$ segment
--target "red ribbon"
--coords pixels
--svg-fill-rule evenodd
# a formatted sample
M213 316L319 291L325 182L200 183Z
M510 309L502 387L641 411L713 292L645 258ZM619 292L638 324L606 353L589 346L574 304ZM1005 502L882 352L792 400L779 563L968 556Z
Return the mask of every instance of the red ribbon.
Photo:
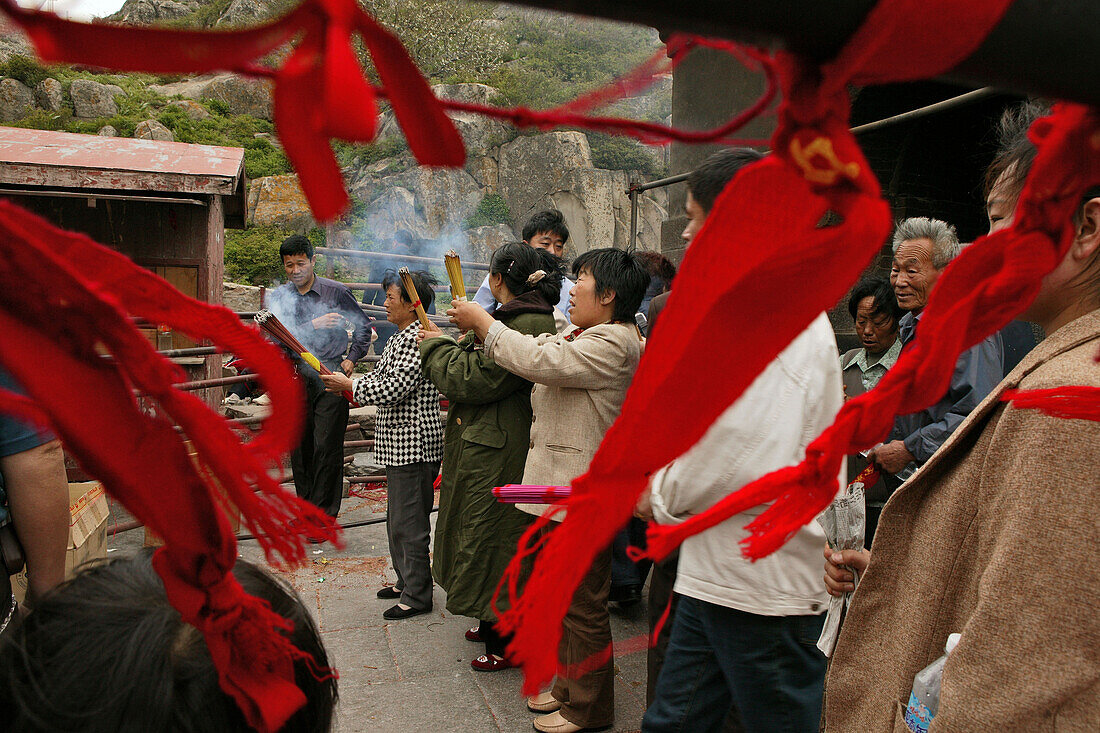
M889 209L848 125L849 82L920 78L944 72L976 48L1007 7L1008 0L986 0L963 5L947 0L882 0L834 61L819 68L786 53L775 58L783 94L770 157L741 171L727 186L686 254L658 329L650 340L618 420L607 433L587 473L575 480L565 519L545 540L523 595L501 616L501 630L515 634L510 654L524 665L526 692L534 692L556 672L560 624L573 592L592 560L627 519L650 474L686 451L786 345L824 310L834 305L878 252L892 225ZM1026 304L1018 298L992 308L968 328L952 313L956 336L937 344L937 352L909 350L874 392L849 401L831 428L809 447L803 464L777 471L740 489L711 509L679 525L651 527L648 554L659 559L686 538L757 504L774 503L749 526L746 554L758 558L776 549L827 506L838 492L837 478L844 455L871 445L888 430L893 415L921 408L945 390L958 353L1006 321ZM894 410L882 387L893 375L906 409ZM523 552L510 566L504 582L511 588L519 574ZM1023 280L1037 284L1046 261L1027 268ZM776 292L799 292L778 311L772 306ZM931 303L922 322L922 339L930 340L928 322L936 310ZM818 227L828 212L840 225ZM663 430L652 431L654 414L661 415ZM980 278L972 271L967 282L972 292ZM985 259L984 277L999 268ZM707 385L708 399L698 400L699 385ZM667 405L686 405L692 410L668 410ZM945 272L937 293L951 280Z
M166 542L153 558L169 598L185 620L203 633L225 690L237 700L250 724L262 731L276 731L305 700L294 681L293 660L301 655L281 633L287 623L264 603L246 594L231 574L237 555L235 539L218 496L193 464L183 441L189 439L220 489L235 507L271 562L301 563L306 557L303 535L339 539L333 521L312 505L282 490L267 473L298 440L304 395L282 353L230 311L185 297L162 279L82 235L65 232L8 202L0 202L0 276L20 286L0 290L0 361L26 390L28 399L0 391L0 407L49 425L84 469ZM242 445L226 421L192 394L173 387L186 379L179 367L160 356L134 326L131 316L169 325L198 341L207 340L237 355L255 372L271 398L272 413L252 442ZM147 414L132 396L136 388L160 414ZM77 395L83 410L72 409L72 395Z

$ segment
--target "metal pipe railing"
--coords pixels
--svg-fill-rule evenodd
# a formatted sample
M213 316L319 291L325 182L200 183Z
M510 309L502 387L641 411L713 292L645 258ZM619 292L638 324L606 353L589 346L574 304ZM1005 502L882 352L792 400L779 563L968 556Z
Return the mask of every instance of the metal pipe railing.
M984 87L945 100L872 122L850 128L853 134L864 134L969 104L1002 93L991 87ZM689 172L644 183L632 185L626 192L630 198L631 206L630 245L632 250L636 248L638 208L638 193L685 181L691 176Z
M321 254L352 258L369 259L386 259L414 263L419 263L427 265L443 266L442 258L436 258L381 252L324 247L317 247L314 252ZM488 263L467 262L463 261L462 265L464 269L488 271L489 267Z

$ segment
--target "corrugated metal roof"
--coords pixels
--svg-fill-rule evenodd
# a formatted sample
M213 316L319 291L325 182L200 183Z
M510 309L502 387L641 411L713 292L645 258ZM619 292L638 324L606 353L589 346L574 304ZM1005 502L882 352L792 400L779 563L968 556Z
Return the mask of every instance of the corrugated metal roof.
M184 143L108 137L7 127L0 127L0 165L29 165L101 171L165 174L177 181L179 176L212 177L234 180L243 173L244 149ZM178 190L167 187L160 190Z

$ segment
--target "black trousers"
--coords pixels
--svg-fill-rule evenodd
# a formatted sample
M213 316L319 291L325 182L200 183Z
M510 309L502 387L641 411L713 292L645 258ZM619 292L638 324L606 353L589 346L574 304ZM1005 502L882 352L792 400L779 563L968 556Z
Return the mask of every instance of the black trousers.
M312 503L334 518L339 513L342 497L343 469L343 446L349 414L349 403L341 394L325 392L320 378L306 378L307 408L301 444L290 454L296 493L300 497Z
M431 609L433 604L433 584L429 557L430 529L430 517L434 496L433 483L440 470L440 461L433 461L386 467L387 485L387 535L391 559L398 578L395 588L401 591L400 603L419 609Z

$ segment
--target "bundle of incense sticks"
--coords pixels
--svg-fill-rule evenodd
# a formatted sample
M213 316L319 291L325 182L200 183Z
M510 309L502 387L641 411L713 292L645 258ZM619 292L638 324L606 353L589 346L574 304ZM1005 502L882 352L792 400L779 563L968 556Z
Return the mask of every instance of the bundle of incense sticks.
M463 276L460 258L456 251L452 249L447 252L444 256L444 261L450 283L451 294L453 299L461 299L465 300L467 296Z
M406 295L413 304L419 321L423 329L430 329L430 323L412 279L409 269L406 267L401 267L398 272L402 282Z
M321 374L333 374L333 372L320 362L318 358L305 348L300 342L270 310L259 310L253 318L262 330L284 346L300 356L303 360ZM354 406L358 406L353 397L352 392L345 391L341 394Z
M552 504L567 498L571 495L571 486L551 486L511 484L492 488L493 496L501 503L523 503Z

